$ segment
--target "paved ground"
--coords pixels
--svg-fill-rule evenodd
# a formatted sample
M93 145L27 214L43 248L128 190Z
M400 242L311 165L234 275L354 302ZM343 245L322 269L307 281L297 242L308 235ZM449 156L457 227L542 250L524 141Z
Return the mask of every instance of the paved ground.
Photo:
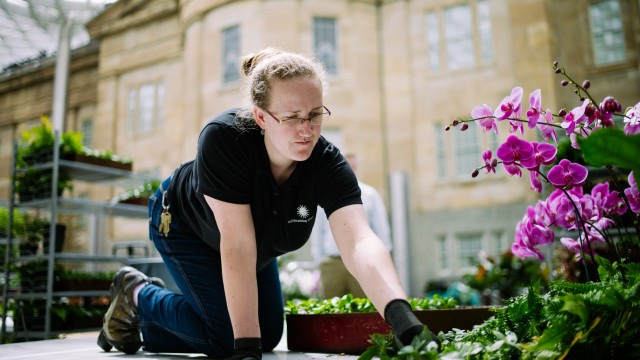
M97 346L96 341L98 333L94 332L71 334L64 339L37 341L0 345L0 360L17 359L76 360L113 359L143 358L150 360L156 360L168 359L172 360L191 359L207 359L203 354L164 354L146 353L141 351L133 355L127 355L117 351L105 352ZM336 354L304 353L287 351L286 333L274 352L263 354L263 360L291 360L314 359L355 360L358 356L348 356Z

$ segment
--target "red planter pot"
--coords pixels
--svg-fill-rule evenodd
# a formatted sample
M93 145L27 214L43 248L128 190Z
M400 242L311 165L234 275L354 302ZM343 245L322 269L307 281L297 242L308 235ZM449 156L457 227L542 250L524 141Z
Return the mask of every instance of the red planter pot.
M288 349L292 351L307 352L361 354L372 344L368 342L372 334L387 334L392 330L382 317L376 312L366 313L334 314L290 314L286 315ZM479 325L494 314L486 307L465 307L465 308L434 310L424 310L414 311L417 317L435 333L442 331L447 332L454 328L465 330L470 330L475 325Z

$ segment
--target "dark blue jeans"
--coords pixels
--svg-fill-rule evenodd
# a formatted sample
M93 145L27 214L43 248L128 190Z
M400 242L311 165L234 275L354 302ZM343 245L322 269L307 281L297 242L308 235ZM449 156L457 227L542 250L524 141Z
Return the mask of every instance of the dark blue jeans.
M152 285L145 286L140 292L138 298L138 308L145 351L154 352L203 353L210 357L220 358L233 354L234 336L228 312L222 279L220 254L200 239L181 229L181 219L173 213L168 237L158 232L162 207L162 193L159 189L155 195L149 198L150 237L182 294L177 294L165 289ZM282 338L284 318L284 307L277 263L275 259L271 264L257 274L259 311L259 321L264 351L271 351ZM162 188L167 189L170 178L163 182Z

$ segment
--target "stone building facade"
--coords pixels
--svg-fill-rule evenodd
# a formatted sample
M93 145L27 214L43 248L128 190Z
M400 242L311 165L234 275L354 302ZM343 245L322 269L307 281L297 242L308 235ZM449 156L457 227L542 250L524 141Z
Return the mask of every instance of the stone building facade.
M220 111L244 101L238 66L240 56L271 46L320 57L329 69L330 94L325 103L333 113L323 129L330 138L360 154L360 178L380 190L391 208L389 174L401 174L406 181L408 258L410 294L420 296L429 280L456 278L469 269L471 260L481 248L494 255L510 247L516 222L537 198L526 179L510 177L503 172L471 178L472 169L481 164L481 152L507 137L509 128L501 126L498 138L483 133L475 125L465 132L443 130L455 117L468 117L473 106L486 103L494 107L518 85L524 88L523 106L527 106L529 93L540 88L545 109L573 108L578 102L571 90L561 87L550 65L557 59L575 79L591 79L596 100L612 94L627 106L640 100L640 45L639 1L635 0L247 0L120 0L86 25L96 44L73 54L66 129L79 131L83 120L91 120L91 146L134 158L135 171L166 177L179 164L193 157L199 132L205 122ZM0 190L6 199L12 139L42 114L50 112L53 68L49 59L38 68L26 68L14 74L0 74ZM113 224L112 240L131 238L135 230Z

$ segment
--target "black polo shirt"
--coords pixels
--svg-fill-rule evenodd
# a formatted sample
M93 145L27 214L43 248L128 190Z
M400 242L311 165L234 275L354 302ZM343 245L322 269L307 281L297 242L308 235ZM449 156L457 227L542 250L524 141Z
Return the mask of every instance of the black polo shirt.
M294 171L285 183L277 185L272 175L263 137L259 128L239 129L235 124L236 109L218 115L205 126L199 137L196 159L184 164L175 172L168 191L172 212L176 212L187 231L198 237L219 251L220 235L215 219L203 196L203 194L222 201L239 204L250 204L256 236L258 254L257 268L261 269L277 256L301 248L309 238L315 220L317 205L323 206L328 217L335 210L347 205L362 204L360 191L356 177L348 163L335 146L323 137L319 139L309 159L298 163Z

